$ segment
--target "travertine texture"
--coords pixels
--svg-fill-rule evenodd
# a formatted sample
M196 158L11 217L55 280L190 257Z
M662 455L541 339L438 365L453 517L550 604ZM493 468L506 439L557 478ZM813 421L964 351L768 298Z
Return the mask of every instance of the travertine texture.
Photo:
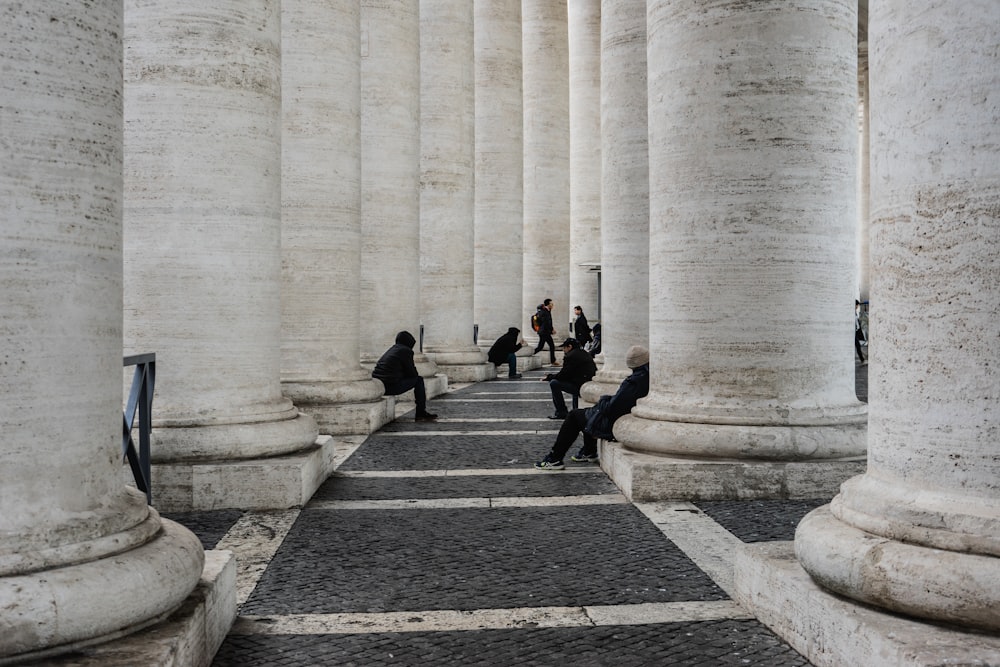
M453 381L470 381L486 379L494 368L474 341L473 312L474 282L474 104L473 5L466 0L421 0L420 5L420 269L419 278L425 335L425 351Z
M572 304L568 304L569 290L569 110L567 0L522 0L524 125L524 204L523 323L520 327L529 341L538 339L530 327L530 316L545 298L552 298L556 304L552 314L557 346L566 335Z
M474 3L475 95L475 176L474 209L475 224L474 299L474 317L479 326L479 345L487 347L512 326L523 328L525 307L522 302L523 230L522 200L523 192L523 146L521 0L482 0Z
M361 244L360 240L361 156L360 127L360 6L358 0L316 3L305 0L285 0L282 4L282 233L282 343L281 366L282 390L298 407L315 418L322 433L368 433L384 424L383 385L360 366L359 336Z
M859 162L858 173L858 223L859 229L857 246L858 250L858 298L863 302L869 300L871 276L870 255L870 169L869 76L867 30L868 18L867 0L861 0L859 4L858 85Z
M311 446L317 434L316 425L281 394L280 375L280 19L278 0L226 0L208 5L194 0L160 3L126 2L125 49L125 348L128 353L156 352L157 362L154 460L162 462L254 458L293 452Z
M392 4L371 0L361 0L362 226L360 343L362 363L371 366L393 342L398 331L407 330L418 340L416 361L422 377L430 377L436 373L436 366L421 352L420 273L420 77L419 0L404 0Z
M598 313L598 277L586 264L600 263L601 239L601 0L574 0L568 4L569 110L570 136L570 263L569 313L577 304L596 321Z
M997 231L1000 226L1000 136L996 120L1000 65L1000 6L985 1L959 5L935 0L888 0L873 6L870 37L872 82L872 160L872 361L869 372L870 427L868 472L846 483L826 513L799 527L797 553L806 570L830 589L875 605L933 619L1000 630L1000 462L995 451L1000 434L1000 373L995 362L1000 352L997 324L1000 319L1000 258Z
M779 460L836 458L864 453L866 407L855 398L852 349L856 216L856 3L850 0L689 3L678 0L653 0L648 7L650 201L650 337L652 381L651 394L615 426L616 437L629 448L652 453Z
M581 393L586 400L595 401L601 394L613 394L623 378L630 373L625 363L627 348L635 344L649 346L649 192L646 48L646 0L604 0L601 15L601 150L602 164L601 227L602 303L601 324L603 364L594 381L585 385Z
M0 7L0 172L0 198L6 205L0 232L0 289L4 305L0 312L0 434L0 660L40 651L54 651L121 631L173 610L193 590L201 573L203 552L195 535L165 520L147 507L145 497L121 484L122 379L122 5L109 0L82 5L66 0L43 0Z

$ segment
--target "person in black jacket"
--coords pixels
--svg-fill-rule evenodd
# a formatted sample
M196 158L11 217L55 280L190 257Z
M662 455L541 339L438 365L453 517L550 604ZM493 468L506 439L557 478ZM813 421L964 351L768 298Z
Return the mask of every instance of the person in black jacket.
M397 334L394 345L383 354L374 367L372 377L381 381L385 387L385 395L398 395L413 389L416 403L415 421L431 421L437 418L436 414L429 413L426 408L426 392L424 380L419 374L415 366L413 348L417 340L407 331L402 331Z
M597 439L613 440L612 426L622 416L629 413L639 399L646 396L649 390L649 351L643 346L631 346L627 352L626 363L633 371L622 383L614 396L602 396L595 405L589 408L579 408L572 411L565 418L552 448L542 461L535 463L534 467L541 470L559 470L564 468L563 458L580 433L584 432L584 443L579 453L571 457L572 462L594 462L598 460Z
M556 332L553 326L551 312L554 306L554 304L551 298L546 298L543 303L538 305L536 313L539 327L537 333L539 337L539 342L532 354L536 354L542 350L546 344L549 346L550 365L559 365L556 359L554 341L552 337Z
M573 328L574 336L580 343L581 347L585 347L592 339L590 326L581 306L578 305L574 307L575 319L573 323Z
M542 379L549 383L556 412L549 419L565 419L567 415L567 409L562 393L566 392L574 396L579 396L582 385L592 379L597 371L596 365L592 357L582 349L579 342L574 338L567 338L562 344L564 355L562 367L557 374L548 374Z
M520 330L515 327L510 327L507 332L496 340L489 350L488 355L488 360L496 366L507 363L509 368L508 379L517 379L523 376L517 372L516 352L523 346L520 340Z

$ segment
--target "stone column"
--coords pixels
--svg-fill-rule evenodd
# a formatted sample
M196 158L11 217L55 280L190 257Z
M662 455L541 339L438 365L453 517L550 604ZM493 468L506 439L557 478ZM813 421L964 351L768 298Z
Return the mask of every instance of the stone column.
M872 337L869 391L871 409L868 472L845 483L835 501L804 518L795 537L798 561L820 585L869 605L943 622L1000 631L1000 461L998 457L1000 388L998 323L1000 319L1000 132L997 125L998 72L1000 68L1000 6L984 1L958 5L940 0L886 0L871 7L872 116Z
M593 322L598 319L598 279L591 267L601 262L601 153L602 147L601 124L601 0L574 0L568 4L569 103L570 145L570 208L569 313L575 305L580 305Z
M281 120L280 73L280 13L278 0L225 0L208 5L195 0L155 3L127 0L125 30L125 348L129 353L156 352L158 365L154 419L154 481L162 490L159 506L174 509L236 507L285 507L305 502L318 483L306 468L324 465L312 451L318 427L281 394L280 374L281 276L280 232ZM284 455L302 456L287 478L272 467L292 462L272 459Z
M626 350L633 344L649 346L649 183L648 153L646 31L646 0L603 0L601 15L601 101L602 177L601 184L602 355L604 363L592 383L585 384L580 395L593 402L602 394L614 394L620 383L630 372L625 363Z
M691 473L689 488L673 485L669 493L705 497L761 497L832 492L847 477L864 468L861 459L829 465L755 465L759 462L831 461L865 454L866 407L855 398L852 348L856 218L856 0L720 2L705 6L679 0L653 0L648 7L650 199L650 337L652 379L650 395L616 425L615 434L621 445L648 458L621 457L616 475L653 497L679 476ZM664 476L643 482L631 474L637 467ZM727 468L688 465L695 460L728 460ZM698 478L702 472L711 476L711 485Z
M0 285L4 306L0 311L0 395L0 508L0 662L19 665L43 653L49 656L126 633L177 608L197 585L205 558L199 541L189 530L162 518L146 504L145 496L122 483L122 391L122 4L111 0L82 4L65 0L39 0L0 8L0 190L6 213L0 231Z
M420 0L420 175L420 281L422 310L425 324L425 351L451 380L464 382L485 380L496 376L495 369L475 342L473 320L474 276L474 99L473 4L467 0Z
M530 344L538 341L530 326L530 316L545 298L552 298L555 303L552 315L557 338L568 336L567 327L572 306L569 302L570 227L569 222L569 108L567 0L522 0L524 124L524 258L523 301L525 308L521 328Z
M475 242L474 274L475 278L474 317L479 326L479 346L488 347L511 326L523 328L525 307L522 301L523 251L523 153L521 0L478 0L474 4L475 94L475 190L474 196Z
M282 390L300 409L314 417L324 434L371 433L387 421L386 403L381 398L385 387L359 364L361 236L360 213L361 183L360 100L360 0L344 0L319 4L305 0L282 1L282 288Z
M420 342L420 242L419 238L420 202L420 83L419 0L403 0L393 3L362 0L361 84L362 190L361 319L360 339L362 364L370 368L393 343L399 330L409 330ZM446 386L446 378L433 379L437 372L436 366L421 350L418 342L415 358L419 372L427 381L428 396L441 393Z
M867 32L868 28L868 15L867 0L862 0L859 4L858 83L859 111L858 223L859 227L858 240L858 298L863 302L869 300L871 276L870 267L870 166L869 77Z

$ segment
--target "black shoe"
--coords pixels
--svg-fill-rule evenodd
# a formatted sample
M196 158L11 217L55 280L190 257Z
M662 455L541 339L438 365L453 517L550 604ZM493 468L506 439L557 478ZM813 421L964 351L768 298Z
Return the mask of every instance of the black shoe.
M568 416L567 413L556 413L554 414L549 416L548 419L555 420L564 420Z
M597 454L586 454L581 452L577 454L570 457L570 461L581 463L593 463L598 461L599 459Z
M427 412L422 414L418 414L414 417L416 422L427 421L433 421L437 419L438 415Z
M518 373L518 374L508 376L508 379L519 379L523 377L522 374Z

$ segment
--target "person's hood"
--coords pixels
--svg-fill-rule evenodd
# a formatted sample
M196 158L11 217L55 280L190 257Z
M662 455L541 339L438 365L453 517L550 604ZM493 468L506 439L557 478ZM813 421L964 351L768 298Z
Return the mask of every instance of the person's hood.
M516 336L520 333L519 329L515 327L510 327L507 333Z
M407 331L402 331L397 334L395 341L398 344L402 344L412 349L415 346L416 340L412 334Z

